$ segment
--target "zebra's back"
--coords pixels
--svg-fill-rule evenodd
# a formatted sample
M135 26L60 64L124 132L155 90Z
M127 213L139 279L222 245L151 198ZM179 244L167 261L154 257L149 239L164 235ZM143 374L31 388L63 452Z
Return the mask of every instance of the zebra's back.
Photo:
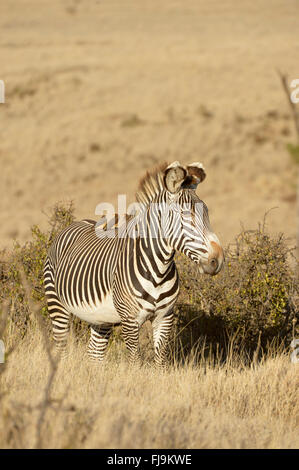
M98 237L96 231L96 222L88 219L78 222L74 222L57 236L50 249L45 264L45 289L49 302L49 297L58 300L70 312L84 320L94 324L105 322L119 323L120 319L115 310L112 299L112 282L117 260L117 237Z

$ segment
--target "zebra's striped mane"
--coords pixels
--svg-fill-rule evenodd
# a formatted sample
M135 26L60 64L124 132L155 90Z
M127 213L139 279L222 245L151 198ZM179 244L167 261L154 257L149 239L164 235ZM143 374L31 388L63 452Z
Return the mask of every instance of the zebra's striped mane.
M149 205L159 193L163 190L164 186L163 181L164 173L169 163L164 162L152 170L151 171L147 171L145 175L140 180L138 189L136 193L136 199L138 203L145 205Z

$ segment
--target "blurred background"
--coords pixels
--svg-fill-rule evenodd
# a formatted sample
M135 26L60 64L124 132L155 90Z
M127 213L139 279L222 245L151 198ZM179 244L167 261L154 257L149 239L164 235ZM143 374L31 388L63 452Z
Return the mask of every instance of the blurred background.
M179 160L185 164L200 160L205 166L207 178L197 191L209 208L212 227L224 244L231 242L243 223L246 229L256 228L268 209L274 208L267 217L267 226L270 232L283 231L295 244L296 228L296 167L286 147L297 140L294 122L277 70L287 74L290 81L299 77L299 4L297 0L241 0L213 1L197 0L102 0L47 0L2 0L0 6L0 79L4 80L6 88L5 104L0 104L0 205L1 209L0 248L11 247L14 239L23 242L31 238L30 227L34 224L47 226L46 212L58 201L73 201L77 218L95 218L95 206L102 201L117 203L117 194L127 194L129 203L133 201L138 182L146 170L163 161Z

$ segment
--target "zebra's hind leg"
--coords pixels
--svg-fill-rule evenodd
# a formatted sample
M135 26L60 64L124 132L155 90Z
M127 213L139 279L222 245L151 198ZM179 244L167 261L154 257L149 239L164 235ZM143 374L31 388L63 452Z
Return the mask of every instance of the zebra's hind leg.
M64 307L57 296L55 288L53 268L47 256L44 269L44 281L45 293L47 302L48 310L52 323L53 334L55 345L56 350L61 353L65 355L66 351L67 339L69 331L70 314Z
M112 324L103 324L101 325L91 325L91 332L90 339L87 352L90 360L100 362L104 359L109 340L112 330Z
M55 344L56 351L65 356L66 354L66 349L69 330L70 318L70 313L58 302L60 301L52 299L49 301L48 299L48 309L49 313L52 323L53 336Z
M167 363L167 347L169 340L169 338L173 323L173 315L172 311L166 316L162 318L156 317L152 323L153 329L153 336L155 356L155 363L159 368L163 368Z

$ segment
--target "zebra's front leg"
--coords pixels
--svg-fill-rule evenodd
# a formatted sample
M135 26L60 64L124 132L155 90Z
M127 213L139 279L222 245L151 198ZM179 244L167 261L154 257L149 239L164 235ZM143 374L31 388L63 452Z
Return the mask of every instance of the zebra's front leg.
M134 319L127 319L122 321L122 335L126 345L129 355L129 361L131 364L140 363L139 344L139 326L138 322Z
M112 325L109 324L105 325L91 325L91 332L90 339L87 352L90 360L100 362L104 359L112 329Z
M153 320L152 324L153 328L153 336L155 356L155 362L158 367L162 368L166 365L167 361L167 348L172 327L173 323L173 319L174 317L172 311L165 316L161 318L157 317Z

